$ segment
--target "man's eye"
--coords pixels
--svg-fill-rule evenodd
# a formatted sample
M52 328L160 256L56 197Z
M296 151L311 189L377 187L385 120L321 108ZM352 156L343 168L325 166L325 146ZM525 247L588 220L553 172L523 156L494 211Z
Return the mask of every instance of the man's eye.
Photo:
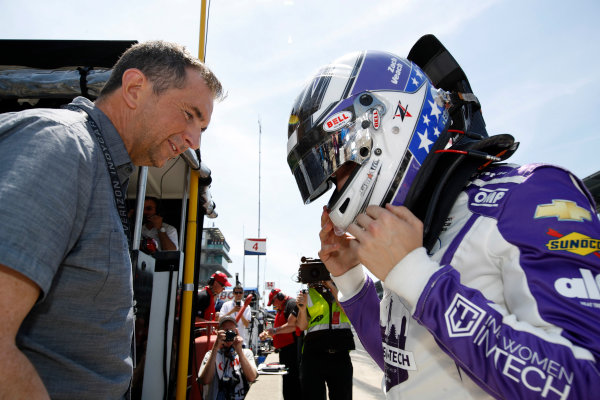
M193 118L193 116L190 112L186 111L184 111L184 112L186 119L188 119L189 120Z

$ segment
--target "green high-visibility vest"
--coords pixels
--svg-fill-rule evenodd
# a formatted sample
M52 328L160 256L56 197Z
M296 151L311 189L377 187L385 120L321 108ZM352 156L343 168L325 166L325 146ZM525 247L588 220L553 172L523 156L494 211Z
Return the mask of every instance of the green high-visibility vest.
M309 288L309 294L312 304L311 306L307 306L307 310L310 316L307 330L307 334L311 332L328 329L350 329L351 327L350 320L335 300L330 307L328 302L313 288ZM339 321L334 321L334 316L339 312Z

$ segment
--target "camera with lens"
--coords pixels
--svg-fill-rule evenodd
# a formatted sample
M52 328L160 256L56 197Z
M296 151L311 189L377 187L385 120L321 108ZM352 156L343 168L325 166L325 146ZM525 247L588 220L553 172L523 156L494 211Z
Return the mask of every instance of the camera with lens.
M330 280L330 274L323 263L320 259L315 259L306 257L302 257L300 266L298 272L298 281L305 284L314 283Z
M235 337L237 336L235 331L233 330L227 330L225 333L225 342L230 342L234 341Z

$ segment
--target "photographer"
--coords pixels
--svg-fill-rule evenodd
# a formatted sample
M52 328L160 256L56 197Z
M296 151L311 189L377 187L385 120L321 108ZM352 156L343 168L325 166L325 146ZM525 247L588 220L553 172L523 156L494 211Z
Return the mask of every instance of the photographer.
M222 316L219 320L218 336L211 350L207 352L202 363L198 377L198 381L203 385L203 400L214 400L218 399L233 400L244 399L249 389L250 383L254 382L258 376L253 354L251 350L242 348L243 340L237 333L235 318L231 316Z
M337 290L332 281L308 282L304 279L302 283L308 283L309 289L300 293L297 297L298 316L297 321L298 328L306 331L305 335L300 368L300 380L304 399L325 399L328 390L330 399L352 399L352 388L353 368L349 352L355 348L350 322L337 300ZM318 267L314 265L304 265L305 269L301 266L300 277L308 275L317 275Z
M221 315L231 315L236 319L241 310L243 302L242 300L244 293L243 287L241 284L237 284L233 290L234 299L224 303L220 311ZM248 344L248 332L247 328L252 317L251 314L251 309L248 305L244 310L237 323L238 334L243 338L244 344L246 347Z

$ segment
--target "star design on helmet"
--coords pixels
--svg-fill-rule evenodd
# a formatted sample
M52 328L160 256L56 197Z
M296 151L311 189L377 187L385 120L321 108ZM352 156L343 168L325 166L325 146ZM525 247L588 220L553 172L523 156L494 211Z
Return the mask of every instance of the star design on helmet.
M439 138L440 132L436 126L434 129L434 134L437 138L438 136Z
M427 125L428 125L430 121L427 115L425 113L423 116L423 122Z
M426 130L422 133L417 132L418 135L420 139L420 143L418 148L420 149L424 148L428 154L429 152L429 146L433 144L434 142L429 139L427 133L427 129L424 129Z
M414 76L412 79L412 83L416 86L420 83L419 82Z
M415 73L419 78L423 78L423 75L419 69L415 68Z
M430 115L435 116L437 121L438 119L439 121L439 116L441 113L441 111L438 106L434 102L430 101L428 101L432 109Z

